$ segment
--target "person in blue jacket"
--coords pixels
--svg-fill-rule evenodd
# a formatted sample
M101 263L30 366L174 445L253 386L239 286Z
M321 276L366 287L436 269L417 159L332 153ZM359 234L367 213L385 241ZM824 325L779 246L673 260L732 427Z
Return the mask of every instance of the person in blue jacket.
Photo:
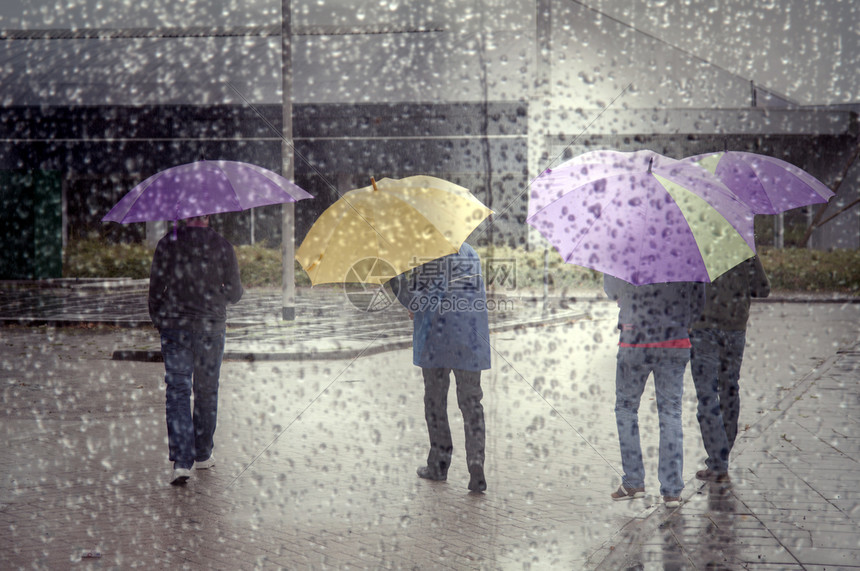
M453 445L447 414L447 398L452 370L456 381L458 405L464 418L466 457L470 479L467 489L482 493L487 487L483 469L485 454L485 426L482 403L481 372L491 367L487 303L480 258L471 246L464 243L458 253L429 261L414 269L410 277L399 276L394 284L398 299L409 311L413 319L413 363L423 370L425 415L430 441L430 449L426 464L417 470L419 477L432 480L446 480L452 457Z

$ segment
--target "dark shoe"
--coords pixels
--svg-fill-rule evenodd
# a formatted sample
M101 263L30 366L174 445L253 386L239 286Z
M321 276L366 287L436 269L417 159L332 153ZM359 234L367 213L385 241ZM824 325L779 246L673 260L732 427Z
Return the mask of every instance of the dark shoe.
M426 466L422 466L417 469L417 474L420 478L437 481L443 481L447 479L447 475L438 473L433 471L430 467Z
M186 484L191 475L191 470L183 468L176 468L173 472L173 477L171 481L171 485L182 485Z
M611 498L615 501L634 499L643 498L645 495L645 487L631 488L626 488L622 485L616 491L611 494Z
M663 501L667 508L675 508L680 507L681 503L681 498L674 496L664 496Z
M484 476L483 467L479 465L474 465L469 467L470 479L468 486L468 490L475 492L484 492L487 488L487 484Z
M728 473L721 473L714 471L710 469L704 469L696 472L696 478L703 481L710 481L720 483L727 483L731 481Z

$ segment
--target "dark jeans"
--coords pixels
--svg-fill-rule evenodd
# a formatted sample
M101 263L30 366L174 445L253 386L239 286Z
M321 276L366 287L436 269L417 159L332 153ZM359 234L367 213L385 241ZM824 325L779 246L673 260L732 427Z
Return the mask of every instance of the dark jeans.
M191 468L195 461L204 461L210 457L213 447L213 438L216 426L220 369L225 345L225 331L210 332L164 329L160 331L163 361L165 366L166 400L166 415L169 449L169 459L174 462L174 468ZM191 403L193 393L193 413Z
M447 412L447 396L449 389L451 368L422 368L425 387L424 401L425 405L425 415L430 441L430 450L427 462L428 467L438 475L445 475L450 465L453 447ZM453 369L456 382L458 404L464 419L466 456L468 466L477 465L483 466L485 453L485 427L483 409L481 402L483 396L480 384L481 372Z
M638 414L641 398L649 375L653 372L659 423L658 476L662 496L678 497L684 487L682 475L683 461L682 401L685 369L690 357L690 349L620 347L617 356L615 413L624 474L623 485L627 488L639 488L645 485L644 465L641 447Z
M713 471L720 473L727 473L729 456L737 435L740 406L739 389L739 379L745 345L745 331L729 331L714 329L692 330L690 337L692 345L691 369L698 400L697 416L707 457L706 466Z

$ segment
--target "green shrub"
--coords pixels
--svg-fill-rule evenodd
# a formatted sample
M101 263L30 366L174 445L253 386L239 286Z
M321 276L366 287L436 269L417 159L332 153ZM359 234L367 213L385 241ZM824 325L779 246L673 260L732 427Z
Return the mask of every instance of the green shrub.
M860 296L860 250L838 250L827 252L802 249L785 249L759 248L759 254L774 290L802 292L837 292ZM142 244L105 244L97 240L85 240L72 243L65 249L63 277L148 279L153 250ZM544 286L545 253L543 249L526 250L499 246L477 248L484 263L484 273L489 285L496 283L496 291L503 292L514 283L516 291L541 291ZM247 287L281 287L281 249L257 245L236 247L243 284ZM602 273L565 263L555 249L549 248L546 252L548 288L553 295L573 295L574 290L602 288ZM310 285L310 279L295 261L296 284L302 286ZM499 273L513 271L513 275Z
M507 268L510 260L515 271L516 286L517 290L526 290L539 291L543 290L545 275L548 290L557 295L563 295L570 290L602 288L602 273L575 265L567 264L553 247L547 250L537 249L530 251L501 246L476 248L483 262L485 277L489 287L498 278L510 279L510 276L502 276L493 268ZM498 283L496 288L504 290L504 284Z
M282 287L282 254L280 248L271 248L259 245L244 245L235 248L238 260L242 282L245 287ZM302 286L310 285L310 280L298 262L294 261L296 285Z
M774 290L814 292L839 292L860 295L860 250L834 250L828 252L804 249L782 249L760 248L759 255Z
M106 244L98 240L79 240L69 244L64 253L63 277L72 278L115 278L148 279L154 250L143 244ZM260 245L235 247L243 285L247 287L281 286L282 278L281 252L279 248L270 248ZM297 285L310 285L310 280L299 264L295 261L296 281Z
M106 244L98 240L78 240L70 243L64 251L63 262L63 276L71 278L131 278L135 279L148 278L152 260L153 250L144 244Z

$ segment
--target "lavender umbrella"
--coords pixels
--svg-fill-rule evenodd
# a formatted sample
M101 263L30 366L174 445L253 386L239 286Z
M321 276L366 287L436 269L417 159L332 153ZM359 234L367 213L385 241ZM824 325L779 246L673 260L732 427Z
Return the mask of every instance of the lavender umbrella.
M310 194L285 178L271 171L249 163L223 160L208 161L204 160L170 168L153 175L136 186L118 202L102 220L126 223L149 221L186 219L207 214L245 210L251 208L312 198Z
M728 151L696 155L683 160L697 165L714 174L745 203L749 205L755 214L775 214L803 206L819 203L825 203L835 194L827 186L805 171L785 161L772 157L754 153L734 151Z
M552 243L567 262L598 270L637 285L681 281L709 282L738 263L754 255L753 213L732 194L717 178L700 167L665 157L651 151L626 152L596 151L578 157L542 174L532 183L528 223L537 229Z

